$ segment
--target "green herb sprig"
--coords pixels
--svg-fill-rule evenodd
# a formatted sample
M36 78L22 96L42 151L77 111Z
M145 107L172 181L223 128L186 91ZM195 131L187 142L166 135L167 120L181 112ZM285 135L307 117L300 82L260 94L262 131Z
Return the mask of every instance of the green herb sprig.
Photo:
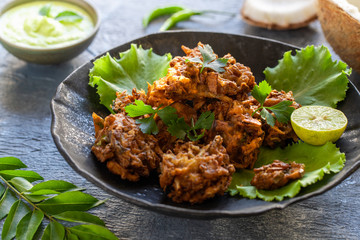
M2 157L0 161L0 220L6 217L1 234L1 239L6 240L14 239L29 240L33 239L36 233L39 233L39 228L45 218L49 222L42 235L42 240L53 239L110 239L108 240L118 239L113 233L106 228L104 222L99 218L86 212L88 210L104 203L104 201L100 201L91 195L81 192L84 190L79 188L73 184L62 180L55 180L43 181L33 185L34 181L44 180L37 172L20 169L28 167L22 161L14 157ZM64 226L62 222L72 222L71 227Z
M201 54L203 58L203 60L197 57L188 59L186 60L188 61L196 63L202 63L202 67L200 71L201 74L204 68L209 68L220 73L225 72L224 68L227 64L228 59L222 58L216 58L216 55L210 45L206 44L204 47L200 46L198 47Z
M287 123L290 119L291 114L295 109L289 105L292 105L292 101L283 101L275 105L270 107L264 106L265 100L272 90L271 86L264 80L254 87L251 93L254 98L260 103L260 107L252 113L252 116L257 112L261 110L260 115L269 125L273 127L275 125L275 121L277 120L282 123ZM275 118L269 111L269 110L273 112L275 116Z
M202 113L196 123L193 120L191 126L190 126L185 122L184 118L179 118L176 113L176 109L170 106L162 108L161 107L154 109L149 105L140 100L135 100L134 104L130 104L125 107L125 112L131 117L138 117L146 115L150 115L151 116L140 119L136 119L136 123L140 124L140 128L143 133L156 135L159 131L154 118L156 113L160 118L168 127L168 132L173 136L175 136L180 139L184 139L186 136L192 141L196 141L200 139L204 136L206 130L210 129L213 123L214 119L214 113L209 111ZM201 130L200 135L196 130Z
M83 20L83 17L74 12L70 11L64 11L59 13L54 17L53 18L56 20L60 22L67 23L73 23L78 22ZM52 18L51 14L50 13L52 5L50 4L46 4L39 10L39 14L42 16L46 16L47 17Z

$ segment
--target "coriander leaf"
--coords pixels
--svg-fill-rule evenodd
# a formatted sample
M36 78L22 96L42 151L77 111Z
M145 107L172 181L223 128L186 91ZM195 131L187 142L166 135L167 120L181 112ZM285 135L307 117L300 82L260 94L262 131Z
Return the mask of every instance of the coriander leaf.
M135 100L134 104L130 104L125 107L125 112L131 117L136 117L143 116L143 115L156 113L156 112L150 105L146 105L143 101L139 100Z
M30 211L27 205L26 205L20 200L16 200L18 201L15 201L13 205L12 205L7 217L4 222L1 237L2 240L9 240L13 239L16 235L16 228L20 220Z
M70 11L62 11L64 12L60 12L54 19L61 22L66 23L70 23L79 22L83 20L83 17L74 12Z
M176 113L176 109L170 106L167 106L167 107L160 109L157 113L158 115L165 124L167 125L171 124L171 121L176 121L176 120L178 117Z
M44 214L40 211L35 209L34 211L30 212L21 219L16 229L16 239L19 240L24 240L33 239L33 238L41 223L44 217Z
M262 147L257 161L256 162L254 167L257 168L273 162L273 160L278 159L284 162L289 163L293 161L305 164L305 173L303 177L275 190L258 190L249 183L255 174L250 170L239 170L233 175L233 179L228 191L232 195L240 194L245 197L252 198L256 197L268 201L272 201L274 200L281 201L286 197L295 197L300 190L311 185L316 188L313 184L323 179L325 174L336 173L340 171L344 167L345 161L345 154L340 152L339 147L338 149L334 143L329 142L321 146L315 146L301 142L282 148L271 149ZM321 184L321 182L316 184Z
M274 117L266 108L262 108L261 113L260 111L260 115L272 128L275 124L276 119Z
M137 119L136 122L138 124L140 124L139 127L143 133L148 134L152 134L156 135L159 131L159 130L153 117L153 116L150 117L141 119Z
M22 161L17 158L13 157L4 157L0 158L0 170L12 170L21 168L25 168L27 167Z
M330 51L324 46L317 47L311 46L296 51L296 55L292 56L290 51L286 52L276 67L272 68L267 67L264 71L266 81L274 88L286 91L292 91L294 95L295 101L303 105L318 105L336 107L337 103L345 98L349 80L348 80L347 76L351 74L351 69L348 69L346 64L341 61L332 61Z
M201 63L202 65L200 72L201 73L205 67L208 68L212 69L220 73L226 71L223 69L227 64L228 59L222 58L218 58L217 60L217 57L210 45L207 44L203 46L205 47L199 46L198 48L203 58L202 62L201 59L197 57L188 59L188 61L197 63Z
M228 59L223 58L219 58L207 64L205 64L205 68L206 67L210 68L220 73L225 72L224 67L227 65Z
M171 121L171 122L168 126L168 131L172 136L176 136L178 138L183 140L185 137L187 133L191 128L185 121L184 118L178 118L178 119Z
M113 58L108 54L94 61L94 65L89 74L89 85L93 87L97 87L97 92L100 97L100 102L112 112L111 106L113 101L116 97L116 92L126 91L131 94L133 88L147 90L147 81L151 84L156 80L166 75L169 67L169 63L171 59L171 54L166 54L162 56L153 53L152 49L144 50L141 46L137 47L137 45L132 44L130 50L120 53L120 59Z
M50 17L50 9L51 11L52 4L47 4L43 6L39 11L39 15L43 16Z
M215 119L215 115L211 111L207 111L202 113L196 122L194 127L195 131L197 129L205 129L209 130L212 126Z
M270 110L275 114L276 120L282 123L286 123L290 120L290 116L295 109L296 108L290 107L292 105L292 101L282 101L277 104L270 107L265 107Z
M263 105L265 101L267 96L269 95L272 90L271 86L264 80L265 81L260 82L259 85L255 85L252 91L251 90L251 95L262 105Z
M205 133L205 130L202 130L201 134L197 134L195 131L195 135L194 133L193 135L191 131L188 131L187 136L191 141L197 141L203 137Z

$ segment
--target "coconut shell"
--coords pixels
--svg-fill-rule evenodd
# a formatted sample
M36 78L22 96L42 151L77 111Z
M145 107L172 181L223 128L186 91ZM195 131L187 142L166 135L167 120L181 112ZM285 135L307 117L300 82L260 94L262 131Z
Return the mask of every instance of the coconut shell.
M360 73L360 22L354 18L335 3L330 0L318 0L318 18L320 22L325 36L327 40L330 44L334 50L341 58L344 61L351 67L359 73Z

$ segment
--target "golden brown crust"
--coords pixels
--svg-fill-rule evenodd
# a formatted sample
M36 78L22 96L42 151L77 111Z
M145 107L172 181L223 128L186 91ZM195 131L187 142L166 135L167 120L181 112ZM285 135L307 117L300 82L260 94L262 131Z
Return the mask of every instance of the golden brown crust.
M215 196L224 194L230 183L235 169L233 165L229 163L229 157L225 149L222 145L222 137L216 136L212 142L205 146L197 144L193 142L178 142L173 152L169 151L163 155L163 160L161 164L160 186L174 202L179 202L200 203L207 199Z

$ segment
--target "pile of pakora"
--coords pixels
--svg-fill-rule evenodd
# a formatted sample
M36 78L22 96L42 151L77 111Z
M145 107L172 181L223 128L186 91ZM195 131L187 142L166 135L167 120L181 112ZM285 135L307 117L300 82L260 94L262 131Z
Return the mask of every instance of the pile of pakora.
M133 89L132 93L118 92L112 108L116 114L111 114L104 119L93 113L96 139L92 149L98 160L105 163L111 172L118 175L123 179L134 181L147 177L153 172L158 172L161 187L169 198L176 202L200 203L217 195L223 195L232 180L232 176L236 169L248 168L252 169L257 159L261 146L268 146L272 148L286 145L290 142L298 140L290 124L276 121L274 126L270 126L256 111L260 106L259 102L249 94L257 83L250 68L236 61L234 57L227 53L223 58L227 60L222 72L205 67L201 63L188 60L193 58L204 59L198 48L203 48L204 44L200 43L193 49L182 46L185 56L176 56L171 60L167 75L148 86L147 91ZM160 131L156 134L144 134L135 120L147 115L133 118L127 115L125 109L129 104L133 104L136 100L140 100L154 108L162 108L169 106L174 107L179 118L184 118L185 122L190 125L198 120L199 116L204 112L211 111L215 118L210 129L204 131L204 136L195 142L185 139L181 140L171 134L159 116L155 116L156 125ZM286 184L288 180L298 178L303 175L304 167L294 164L286 165L275 161L273 165L259 171L262 175L257 177L253 182L259 182L262 189L271 189ZM292 92L273 90L265 100L264 106L273 106L282 101L291 101L294 109L301 107L294 100Z

